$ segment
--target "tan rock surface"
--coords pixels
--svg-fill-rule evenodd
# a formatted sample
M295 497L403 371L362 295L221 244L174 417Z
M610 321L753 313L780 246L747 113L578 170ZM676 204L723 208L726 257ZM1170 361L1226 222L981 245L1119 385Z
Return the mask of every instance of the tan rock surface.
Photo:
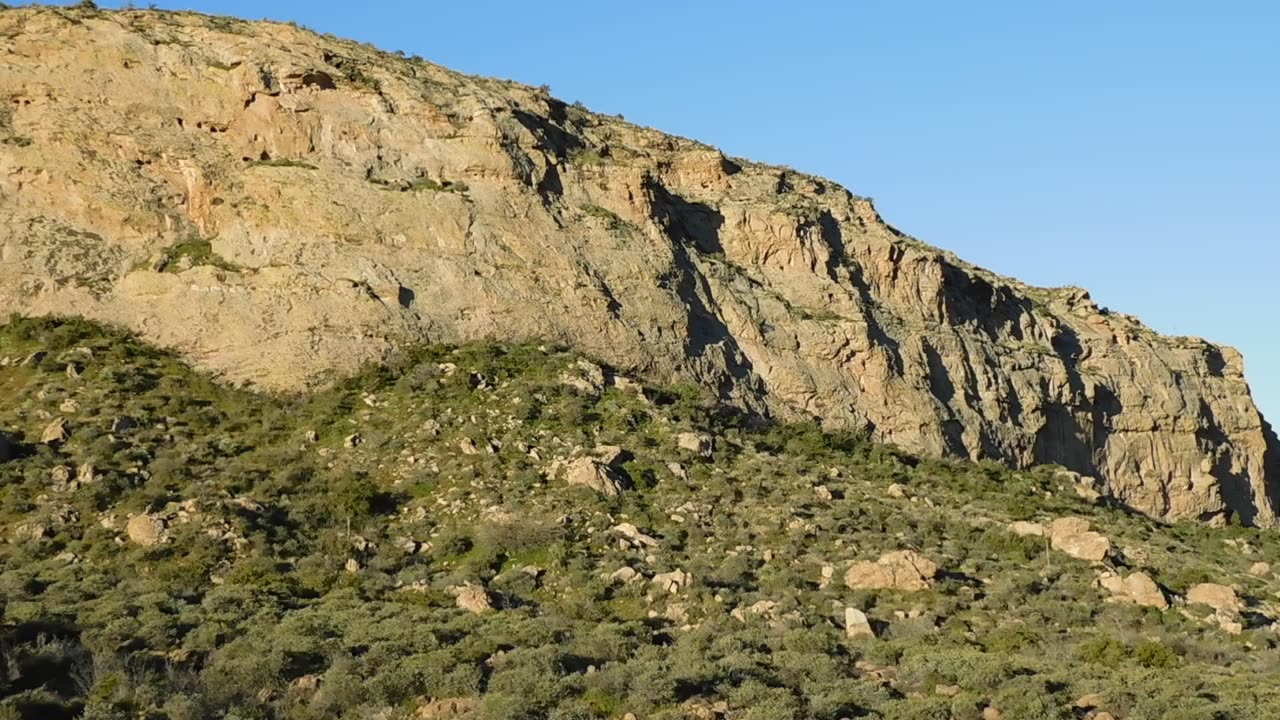
M1070 517L1053 520L1049 528L1050 546L1077 559L1098 563L1105 559L1111 548L1109 539L1100 533L1091 530L1089 521L1083 518Z
M531 87L464 75L281 24L219 20L191 14L23 8L0 13L0 93L8 104L0 119L0 307L32 314L77 314L124 325L232 380L275 389L317 385L410 342L489 338L562 341L648 381L697 381L738 406L783 417L814 417L925 454L996 459L1017 467L1050 461L1099 480L1100 491L1155 517L1215 519L1231 512L1247 522L1271 524L1277 492L1277 442L1250 398L1239 353L1195 339L1158 336L1131 317L1101 309L1082 289L1039 289L981 270L904 235L882 221L870 203L821 178L727 157L707 146L570 107Z
M1220 612L1233 614L1239 612L1244 606L1234 589L1228 586L1215 583L1200 583L1189 588L1186 594L1186 601L1191 604L1202 604Z
M844 579L846 586L855 589L892 589L910 591L923 590L932 586L938 568L932 561L911 550L901 550L887 553L875 562L866 561L855 563L847 572Z
M1099 585L1111 593L1113 601L1129 603L1161 609L1167 609L1169 605L1168 601L1163 592L1150 576L1143 572L1135 572L1126 576L1110 573L1103 574L1098 581Z

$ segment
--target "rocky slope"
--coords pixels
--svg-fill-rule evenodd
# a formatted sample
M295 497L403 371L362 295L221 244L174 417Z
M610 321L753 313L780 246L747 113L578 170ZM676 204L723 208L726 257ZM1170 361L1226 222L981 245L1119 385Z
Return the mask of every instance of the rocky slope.
M172 13L75 11L44 8L0 12L0 307L28 314L77 314L124 325L232 380L272 389L317 386L409 341L552 339L659 382L695 381L742 408L862 430L918 453L1001 460L1016 467L1051 462L1100 479L1103 491L1151 516L1272 524L1279 486L1275 437L1250 399L1238 353L1196 339L1159 337L1132 318L1100 309L1081 289L1037 289L981 270L902 235L883 222L870 203L821 178L729 158L710 147L565 105L540 89L473 77L285 25Z

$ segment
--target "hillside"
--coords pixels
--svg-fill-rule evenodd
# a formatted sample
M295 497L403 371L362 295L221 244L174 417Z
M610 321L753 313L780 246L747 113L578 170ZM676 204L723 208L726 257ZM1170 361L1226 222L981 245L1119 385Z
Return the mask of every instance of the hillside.
M1101 308L1082 289L1038 289L979 269L895 231L869 202L822 178L725 156L714 148L568 105L541 89L471 76L287 25L167 12L23 8L0 12L0 217L0 307L30 315L79 315L125 327L231 382L267 389L323 388L408 344L557 341L657 384L695 383L745 412L861 433L921 455L995 460L1016 468L1051 462L1099 479L1103 492L1152 517L1272 525L1280 485L1275 435L1251 401L1239 353L1195 339L1160 337L1131 317Z
M423 346L319 393L283 397L232 389L129 337L79 321L12 319L0 336L0 718L265 718L720 718L1203 719L1275 717L1280 581L1265 560L1280 557L1280 538L1266 530L1161 524L1102 501L1059 469L1013 472L994 464L928 460L809 424L763 424L713 402L693 387L649 388L560 348L511 345Z

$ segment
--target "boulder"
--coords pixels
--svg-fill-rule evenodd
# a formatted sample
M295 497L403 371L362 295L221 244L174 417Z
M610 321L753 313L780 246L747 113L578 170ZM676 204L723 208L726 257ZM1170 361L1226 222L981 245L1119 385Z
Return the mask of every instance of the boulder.
M1256 577L1266 577L1271 574L1272 567L1268 562L1259 561L1251 565L1248 571L1250 574Z
M578 485L587 487L600 494L609 497L616 497L622 494L624 487L621 478L608 465L593 458L585 457L579 457L568 461L565 470L565 480L570 485Z
M847 638L868 637L875 637L875 633L866 614L859 609L851 607L846 607L844 612L845 628L845 633Z
M1167 609L1169 605L1168 601L1160 587L1144 572L1135 572L1123 577L1113 573L1105 573L1099 577L1097 584L1112 594L1110 600L1117 602L1130 603L1142 606L1162 609Z
M658 574L652 578L652 582L669 593L674 594L678 593L687 588L692 582L692 576L684 571L678 569L670 572Z
M1185 598L1189 604L1200 604L1205 605L1219 612L1233 614L1238 613L1244 606L1234 589L1228 586L1214 583L1201 583L1191 587L1187 592Z
M613 528L613 531L624 538L627 544L633 547L641 548L646 547L651 548L655 548L659 546L658 540L640 531L634 524L628 523L621 523Z
M42 433L40 442L46 444L52 444L65 442L71 436L65 418L58 417L45 427Z
M916 552L909 550L900 550L885 554L875 562L866 561L855 563L847 572L844 579L847 586L854 589L891 589L909 591L923 590L932 586L937 570L936 564Z
M1091 530L1088 519L1074 517L1055 519L1049 529L1051 547L1075 558L1097 563L1105 559L1110 551L1110 542L1108 538Z
M149 547L161 543L165 538L165 524L160 518L147 514L140 514L130 518L126 525L126 533L131 541L143 547Z
M677 444L679 448L696 454L702 457L711 457L714 447L713 439L709 436L693 432L683 432L676 436Z
M1046 534L1044 526L1039 523L1024 521L1014 521L1007 526L1008 530L1016 535L1026 537L1041 537Z
M458 608L465 610L474 614L484 614L492 611L493 607L488 593L483 587L470 583L464 583L463 585L453 586L447 589L448 593L455 597L455 601Z

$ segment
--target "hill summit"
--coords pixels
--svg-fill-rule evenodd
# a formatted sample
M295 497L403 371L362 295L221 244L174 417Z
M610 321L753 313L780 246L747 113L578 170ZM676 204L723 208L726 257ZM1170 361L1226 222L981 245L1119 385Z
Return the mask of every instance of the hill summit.
M408 343L558 341L652 382L694 382L748 413L785 419L810 418L924 455L997 460L1013 467L1052 463L1098 481L1096 490L1155 518L1273 524L1280 485L1276 438L1250 398L1238 352L1196 339L1161 337L1131 317L1101 308L1080 288L1039 289L980 269L898 232L879 217L871 202L821 178L723 155L714 148L560 102L543 89L470 76L288 25L175 13L25 8L0 14L0 307L28 315L78 315L126 327L235 383L284 390L325 386Z

